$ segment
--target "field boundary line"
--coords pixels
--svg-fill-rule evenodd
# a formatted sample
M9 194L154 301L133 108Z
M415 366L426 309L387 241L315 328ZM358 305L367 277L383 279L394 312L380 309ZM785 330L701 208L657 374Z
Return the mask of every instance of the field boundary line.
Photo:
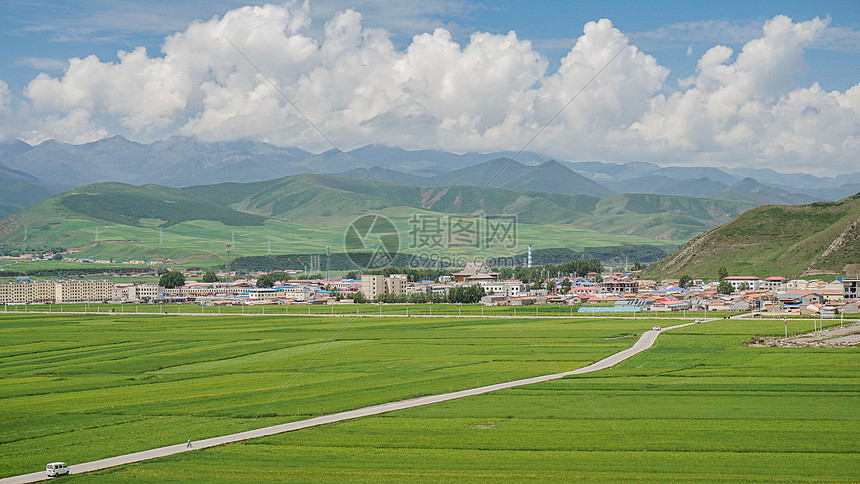
M176 454L218 446L230 443L289 432L307 428L386 413L394 411L434 404L521 386L557 380L570 376L593 372L609 368L651 347L662 332L706 322L715 321L719 319L708 319L679 324L660 329L645 331L632 346L589 365L574 370L505 382L452 392L426 396L386 403L277 425L157 448L93 461L69 466L70 474L80 474ZM25 483L45 481L51 479L42 471L0 479L0 484Z

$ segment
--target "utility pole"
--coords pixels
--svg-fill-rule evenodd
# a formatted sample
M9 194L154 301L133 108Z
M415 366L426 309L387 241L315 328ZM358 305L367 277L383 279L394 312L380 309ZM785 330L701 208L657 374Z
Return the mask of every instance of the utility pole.
M326 280L330 280L330 263L331 247L329 244L327 247L327 253L326 274Z
M226 276L225 280L228 284L230 281L230 254L233 245L232 242L228 242L227 244L226 242L226 254L227 258L226 271Z

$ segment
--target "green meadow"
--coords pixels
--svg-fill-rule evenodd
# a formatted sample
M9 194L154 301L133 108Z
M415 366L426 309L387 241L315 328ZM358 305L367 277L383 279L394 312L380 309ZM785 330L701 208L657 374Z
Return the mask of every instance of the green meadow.
M722 320L663 333L653 348L609 370L576 377L158 459L74 477L78 480L159 482L183 480L248 482L269 481L437 481L517 480L840 482L857 480L860 354L854 349L749 348L740 343L754 336L783 333L782 320ZM655 319L543 319L243 317L140 316L116 313L104 315L0 315L0 378L0 476L35 471L54 459L74 463L394 400L580 367L629 346ZM789 332L801 332L809 322L788 320Z
M391 401L556 371L517 331L518 327L562 369L574 369L630 346L633 338L605 339L638 333L651 326L646 320L608 320L597 324L589 320L515 320L516 328L506 319L429 318L399 317L373 318L273 317L149 315L110 313L96 315L7 313L0 317L0 477L35 470L52 461L80 462L197 439Z
M401 206L397 206L341 215L336 211L326 217L296 218L254 218L255 223L227 225L217 217L210 219L179 220L165 225L163 219L141 219L133 223L120 217L92 218L96 215L60 209L57 204L45 201L27 208L24 219L17 224L14 234L3 240L10 248L41 247L81 247L76 257L122 260L162 260L168 257L185 265L215 266L226 263L225 242L233 243L232 257L274 254L321 254L330 245L333 252L346 252L343 245L345 229L355 218L366 213L377 213L390 219L400 233L400 251L415 254L429 252L448 257L502 257L524 252L530 243L536 249L558 247L582 250L588 247L599 247L643 244L672 249L684 243L682 238L658 239L626 232L611 233L573 224L540 224L519 222L516 227L516 247L454 247L447 249L410 248L413 214L439 216L437 212ZM26 243L22 237L25 224L29 229ZM243 212L230 213L252 217Z

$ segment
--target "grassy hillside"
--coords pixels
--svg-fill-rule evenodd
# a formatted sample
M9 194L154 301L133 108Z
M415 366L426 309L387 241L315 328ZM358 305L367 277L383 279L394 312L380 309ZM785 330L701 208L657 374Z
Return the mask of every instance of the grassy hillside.
M46 189L33 183L23 180L0 178L0 219L4 218L32 204L49 197L51 193Z
M231 226L242 226L261 225L266 218L225 208L205 199L199 200L181 190L153 185L139 187L120 183L98 183L60 194L54 201L70 212L113 223L140 226L146 224L168 227L182 222L194 220L207 220L219 222Z
M804 273L819 271L839 273L846 264L860 262L860 193L836 202L821 202L792 206L763 206L748 211L731 222L702 234L689 242L650 270L651 274L677 275L685 273L700 276L716 276L719 267L724 266L734 275L778 275L796 277Z
M415 214L504 214L517 215L519 247L502 247L485 251L473 248L444 251L448 254L506 256L522 252L529 243L537 248L567 248L579 251L591 247L655 245L663 249L677 246L695 235L727 221L749 208L750 203L657 195L617 195L603 198L581 195L564 195L471 186L444 186L422 187L376 182L374 187L362 179L324 175L295 175L265 182L220 184L175 188L152 185L136 186L119 183L101 183L70 190L33 205L0 222L0 247L23 249L27 247L83 247L81 255L122 259L172 259L190 263L223 262L225 241L234 242L234 256L323 253L329 244L334 252L342 252L343 231L356 217L375 212L390 218L401 233L401 249L409 246L410 221Z

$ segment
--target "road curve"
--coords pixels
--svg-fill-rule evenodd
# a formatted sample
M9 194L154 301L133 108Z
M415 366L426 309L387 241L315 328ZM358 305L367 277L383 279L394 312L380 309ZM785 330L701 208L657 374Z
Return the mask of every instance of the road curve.
M709 319L676 325L656 330L647 331L629 348L621 351L587 366L570 371L522 379L453 392L426 396L383 404L282 424L201 440L178 444L69 466L70 474L78 474L205 448L327 424L399 410L433 404L520 386L560 379L569 376L593 372L611 367L651 347L661 332L705 322ZM15 483L28 483L49 480L44 471L41 471L0 479L0 484Z

